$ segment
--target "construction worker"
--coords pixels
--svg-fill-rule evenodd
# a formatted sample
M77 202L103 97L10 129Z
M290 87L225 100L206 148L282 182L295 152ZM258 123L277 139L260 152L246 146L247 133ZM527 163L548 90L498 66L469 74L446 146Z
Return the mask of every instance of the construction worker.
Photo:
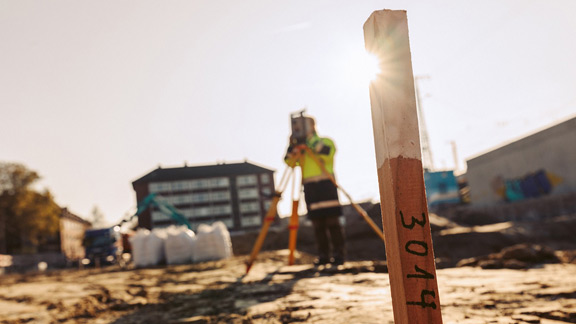
M291 168L297 165L301 167L305 198L309 218L313 224L318 251L318 258L314 261L315 265L325 265L329 263L339 265L344 263L345 253L345 243L343 231L339 221L342 210L338 198L337 188L331 179L334 175L333 168L334 156L336 148L332 140L328 138L318 136L313 118L305 116L299 116L300 120L293 120L292 134L286 156L285 161ZM323 164L325 170L316 162L318 161ZM312 158L311 154L315 155L317 159ZM309 147L310 151L306 150L305 146Z

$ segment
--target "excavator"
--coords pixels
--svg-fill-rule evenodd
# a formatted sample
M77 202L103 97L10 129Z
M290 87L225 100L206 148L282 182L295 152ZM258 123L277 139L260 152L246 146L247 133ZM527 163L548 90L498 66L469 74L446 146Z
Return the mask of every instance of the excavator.
M172 205L166 201L158 198L156 193L152 193L145 197L142 201L138 203L137 211L130 219L137 217L143 212L150 207L154 207L158 208L160 212L171 217L178 225L184 225L191 229L193 228L185 216Z
M82 264L99 266L103 264L121 264L123 261L123 254L131 252L130 244L126 233L122 233L121 228L123 223L129 222L140 215L150 207L154 207L164 214L169 216L179 225L184 225L191 229L193 228L185 216L172 205L168 202L158 197L156 193L152 193L147 196L141 201L138 204L136 213L126 219L123 220L118 224L108 228L86 230L83 242L85 250L85 258Z

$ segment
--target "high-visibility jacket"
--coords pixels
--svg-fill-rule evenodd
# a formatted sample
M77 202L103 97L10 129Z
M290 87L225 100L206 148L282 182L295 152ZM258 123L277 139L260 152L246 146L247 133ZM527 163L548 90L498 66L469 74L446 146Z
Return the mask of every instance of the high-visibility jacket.
M334 143L330 138L320 137L315 134L310 138L308 139L306 144L316 156L324 166L328 172L332 175L334 174L333 166L334 162L334 157L336 149ZM295 165L300 166L302 170L302 179L303 183L313 182L323 180L330 179L329 175L325 175L321 167L310 155L307 151L302 151L303 158L295 163ZM290 146L286 155L285 162L290 165L290 161L292 146Z

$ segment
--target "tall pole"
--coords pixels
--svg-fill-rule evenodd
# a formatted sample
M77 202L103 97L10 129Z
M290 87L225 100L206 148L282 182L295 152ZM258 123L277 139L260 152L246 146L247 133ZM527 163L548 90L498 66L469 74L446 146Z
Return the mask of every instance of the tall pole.
M418 115L420 134L422 153L422 163L425 170L434 171L434 166L431 148L430 149L429 137L427 128L422 107L422 102L419 84L419 80L426 79L429 77L427 76L415 76L415 82L416 102Z
M453 140L449 143L451 143L453 157L454 163L454 172L458 172L459 170L459 162L457 150L457 146L455 141Z
M407 17L405 11L382 10L373 12L364 25L366 49L380 58L382 72L370 86L370 96L384 233L393 305L394 319L395 324L438 324L442 323L431 234L425 193L416 101L408 34Z

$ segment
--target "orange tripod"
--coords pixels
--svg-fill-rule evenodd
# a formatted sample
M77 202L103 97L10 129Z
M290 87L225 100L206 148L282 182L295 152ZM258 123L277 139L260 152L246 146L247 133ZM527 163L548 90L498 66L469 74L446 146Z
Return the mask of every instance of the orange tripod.
M289 177L287 177L289 169L293 176L292 187L292 197L294 197L295 181L294 167L298 164L303 168L303 161L302 157L304 152L312 157L313 161L321 167L323 173L328 176L331 181L348 199L354 208L364 219L380 238L384 241L384 236L381 229L377 226L362 207L352 201L351 197L342 187L337 184L333 175L327 171L324 165L310 148L305 145L298 145L296 152L288 162L288 166L285 170L280 181L268 211L266 215L262 226L247 263L246 274L249 272L258 254L261 249L270 226L274 220L277 213L277 206L283 192L288 182ZM298 209L299 200L293 198L291 219L288 227L290 231L289 240L289 256L288 265L294 265L294 253L296 245L297 231L299 226Z

